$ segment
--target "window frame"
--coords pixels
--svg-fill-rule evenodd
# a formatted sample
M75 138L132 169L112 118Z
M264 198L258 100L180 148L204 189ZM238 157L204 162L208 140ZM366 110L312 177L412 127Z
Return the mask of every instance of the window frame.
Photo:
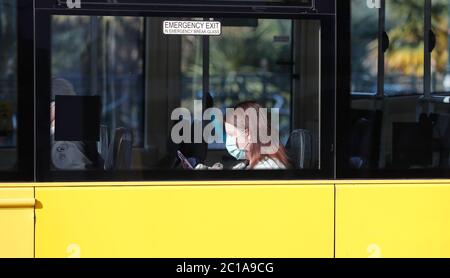
M250 12L243 11L236 7L217 12L213 9L209 11L207 5L194 12L189 8L171 8L163 7L153 10L143 8L135 10L120 11L108 9L78 9L56 8L49 6L45 7L45 3L50 6L49 1L42 1L36 9L36 29L40 31L36 35L36 70L36 99L36 131L37 146L36 169L37 181L147 181L216 180L321 180L329 180L334 178L334 150L335 124L334 119L335 111L336 55L335 50L336 36L335 14L325 13L295 14L288 8L282 13L275 9L274 12L254 10ZM51 52L51 15L123 16L166 17L239 17L260 18L311 19L320 20L322 26L321 37L322 45L320 61L321 72L320 121L321 141L320 152L322 165L321 169L313 170L277 170L233 171L195 171L165 170L153 170L118 172L92 171L50 171L50 119L49 106L50 102ZM332 5L332 1L323 1L326 2Z
M296 14L306 12L315 12L320 11L321 13L334 14L336 4L334 0L310 0L310 3L301 5L288 2L296 0L287 0L288 3L278 3L265 0L256 1L254 0L231 1L223 0L215 0L215 3L212 3L208 0L190 0L188 4L183 0L118 0L113 3L109 0L82 0L81 9L87 8L93 10L107 10L119 12L126 10L146 10L162 11L173 8L179 10L194 12L204 11L221 13L228 12L241 12L253 13L257 12L272 13L283 13ZM41 0L36 2L36 8L57 9L63 10L67 9L65 0Z
M16 69L17 79L16 85L17 93L17 137L16 150L17 156L16 169L10 170L0 171L0 181L5 182L28 182L34 180L34 85L34 69L33 65L34 57L34 31L32 27L34 22L33 4L34 0L17 0L17 13L16 17L17 27L17 71Z

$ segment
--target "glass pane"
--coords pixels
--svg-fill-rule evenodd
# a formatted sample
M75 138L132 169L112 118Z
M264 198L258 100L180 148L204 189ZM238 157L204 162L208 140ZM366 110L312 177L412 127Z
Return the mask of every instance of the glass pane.
M223 28L221 37L211 37L210 66L210 91L215 101L215 106L223 111L234 104L250 99L258 100L258 102L268 108L275 108L280 109L280 135L284 144L288 140L291 130L291 107L293 51L291 42L293 29L291 20L250 19L241 22L228 20L224 22L228 25Z
M374 169L381 169L394 174L398 174L400 170L427 169L450 169L449 155L450 151L450 116L450 106L444 103L445 98L423 99L423 86L424 48L423 40L424 26L424 1L402 1L386 0L386 27L390 40L390 46L385 56L386 60L385 94L383 98L377 98L373 96L352 95L347 148L346 164L349 169L366 173ZM438 65L435 59L443 55L444 62L438 66L445 70L448 52L441 47L447 47L447 16L442 5L445 1L434 1L434 24L439 21L438 41L434 56L433 68L435 73ZM359 18L360 9L365 10L366 8L361 7L352 11L352 17ZM359 47L353 46L353 51L358 51ZM363 47L365 43L361 42Z
M0 0L0 90L0 171L11 170L16 169L17 157L17 49L16 2L16 0Z
M424 60L424 0L401 1L397 0L386 0L386 31L389 37L390 42L390 46L385 55L385 83L384 87L386 95L399 95L422 94L423 90Z
M432 53L432 76L431 80L432 84L432 93L437 94L445 93L450 91L450 66L449 51L450 43L449 45L450 35L449 37L450 23L449 19L450 17L450 6L447 0L433 0L432 5L432 29L436 36L436 46Z
M351 0L351 7L352 11L351 18L351 26L352 60L351 64L352 68L352 94L377 94L378 57L378 28L379 10L375 8L369 8L366 3L366 1L356 0Z
M434 162L444 168L450 168L450 162L450 104L447 98L450 94L450 60L449 56L450 52L450 2L441 0L432 0L432 28L436 36L436 46L432 53L432 77L431 81L432 87L432 97L426 105L430 105L430 117L432 117L434 125L433 135L437 148Z
M366 1L351 0L351 67L352 79L350 113L350 119L349 123L350 129L346 148L348 152L346 159L346 164L351 169L358 169L377 168L379 163L379 147L381 134L375 132L377 123L376 96L378 89L377 81L378 75L378 64L379 58L378 51L379 43L378 39L379 31L379 14L380 10L376 7L368 6ZM378 130L382 130L379 126Z
M315 20L264 19L156 18L94 16L52 16L52 101L49 105L52 120L51 129L51 170L99 170L103 171L144 170L187 170L191 168L219 170L246 169L276 170L287 169L320 169L320 153L321 23ZM221 36L170 35L162 31L180 27L215 26L215 22L221 22Z
M91 17L85 16L75 17L53 16L52 56L53 96L65 93L58 92L65 84L73 90L72 94L83 96L101 95L102 99L102 124L106 125L112 130L122 126L128 126L133 130L134 146L142 146L144 141L143 126L143 111L142 107L144 98L143 91L144 87L143 74L143 48L144 44L143 31L143 19L127 17ZM122 39L128 43L121 43Z
M202 99L203 91L203 39L199 36L183 36L181 39L181 67L183 84L182 82L182 107L188 108L192 114L194 110L192 99Z

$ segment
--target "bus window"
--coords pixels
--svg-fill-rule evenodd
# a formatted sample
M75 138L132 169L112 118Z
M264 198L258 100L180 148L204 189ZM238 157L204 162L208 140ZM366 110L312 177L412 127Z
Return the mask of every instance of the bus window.
M0 171L8 171L15 170L17 166L17 46L16 1L2 0L0 2L0 91Z
M133 172L134 178L144 178L157 170L159 174L197 170L195 175L209 175L205 172L221 172L245 170L278 170L315 175L326 168L322 158L330 154L323 152L323 103L331 104L332 97L323 95L331 93L324 84L329 76L322 74L323 63L334 62L321 60L324 31L321 20L311 19L306 20L242 18L172 18L113 16L72 16L52 15L51 20L51 94L48 106L50 117L49 171L56 176L60 173L83 172L97 173L97 177Z
M134 136L134 146L142 146L144 141L143 110L144 91L143 52L144 41L143 34L144 22L141 18L124 17L120 18L110 17L92 17L84 16L74 17L54 16L52 22L52 77L52 100L57 95L71 94L81 96L99 95L102 99L102 123L112 130L125 126L133 130Z
M431 56L432 57L431 82L432 86L431 91L435 94L448 94L450 91L450 60L449 51L450 47L449 40L449 34L448 32L450 24L450 6L448 1L438 0L433 0L432 19L432 30L435 35L436 40L436 44Z
M365 14L375 14L372 8L363 6L352 10L351 18L352 34L352 51L360 54L353 54L351 62L352 72L352 91L346 117L347 121L341 125L347 127L344 160L342 165L345 178L364 177L384 178L389 177L421 177L445 175L443 170L450 168L449 151L450 120L448 95L445 89L445 78L447 66L448 22L448 3L444 1L433 1L433 8L426 9L423 1L400 2L396 1L386 1L375 11L379 16L372 15L378 22L370 25L377 30L365 41L359 38L367 36L365 27L360 20ZM378 90L367 90L362 94L358 91L360 74L358 70L366 68L369 64L372 72L374 72L373 83L378 82ZM424 22L432 18L432 29L436 35L436 43L433 49L432 34L428 37L431 54L425 53ZM431 63L426 63L428 57L431 57ZM382 43L377 42L382 37ZM429 89L425 84L431 84ZM377 48L367 47L373 45Z
M280 111L280 130L281 142L287 143L291 130L291 103L293 64L292 34L293 30L292 20L251 20L241 21L243 22L229 20L223 22L226 23L221 36L211 38L210 55L210 91L214 96L216 106L223 110L237 103L249 100L256 100L268 108L277 107ZM223 63L225 57L236 56L235 60Z
M431 10L431 29L435 36L436 42L431 55L431 74L430 78L431 82L430 94L425 101L425 105L429 105L428 110L433 121L433 136L435 139L435 146L437 146L435 150L439 155L434 157L434 164L438 165L442 168L450 168L450 56L450 36L448 32L450 29L450 6L447 1L433 0Z
M351 89L353 95L360 94L360 95L375 94L378 92L377 83L377 72L378 66L377 62L378 52L378 27L379 13L378 9L368 9L365 1L355 0L351 0L351 6L352 14L351 31L352 35L351 39L352 47L351 55L352 63L352 70Z
M386 32L389 38L389 47L385 54L385 74L384 89L386 95L404 95L419 94L423 93L424 57L424 1L410 1L401 3L396 1L386 1L386 7L385 11L386 17L385 26Z

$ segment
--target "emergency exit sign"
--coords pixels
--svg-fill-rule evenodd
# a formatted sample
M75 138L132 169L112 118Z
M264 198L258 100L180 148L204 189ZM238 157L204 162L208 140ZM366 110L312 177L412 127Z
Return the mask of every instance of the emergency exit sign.
M222 27L221 22L215 21L163 21L163 33L167 35L188 35L213 36L217 36L221 35Z

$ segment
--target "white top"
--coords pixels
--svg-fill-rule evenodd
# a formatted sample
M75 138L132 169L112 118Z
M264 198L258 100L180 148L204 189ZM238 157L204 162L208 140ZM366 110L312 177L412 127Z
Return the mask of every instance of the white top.
M286 165L285 165L277 159L274 159L266 157L258 163L253 169L256 170L283 170L287 169Z
M78 142L71 142L59 141L53 143L51 151L51 156L54 167L59 170L86 170L88 165L92 164L90 160L86 156L83 152L81 144Z

